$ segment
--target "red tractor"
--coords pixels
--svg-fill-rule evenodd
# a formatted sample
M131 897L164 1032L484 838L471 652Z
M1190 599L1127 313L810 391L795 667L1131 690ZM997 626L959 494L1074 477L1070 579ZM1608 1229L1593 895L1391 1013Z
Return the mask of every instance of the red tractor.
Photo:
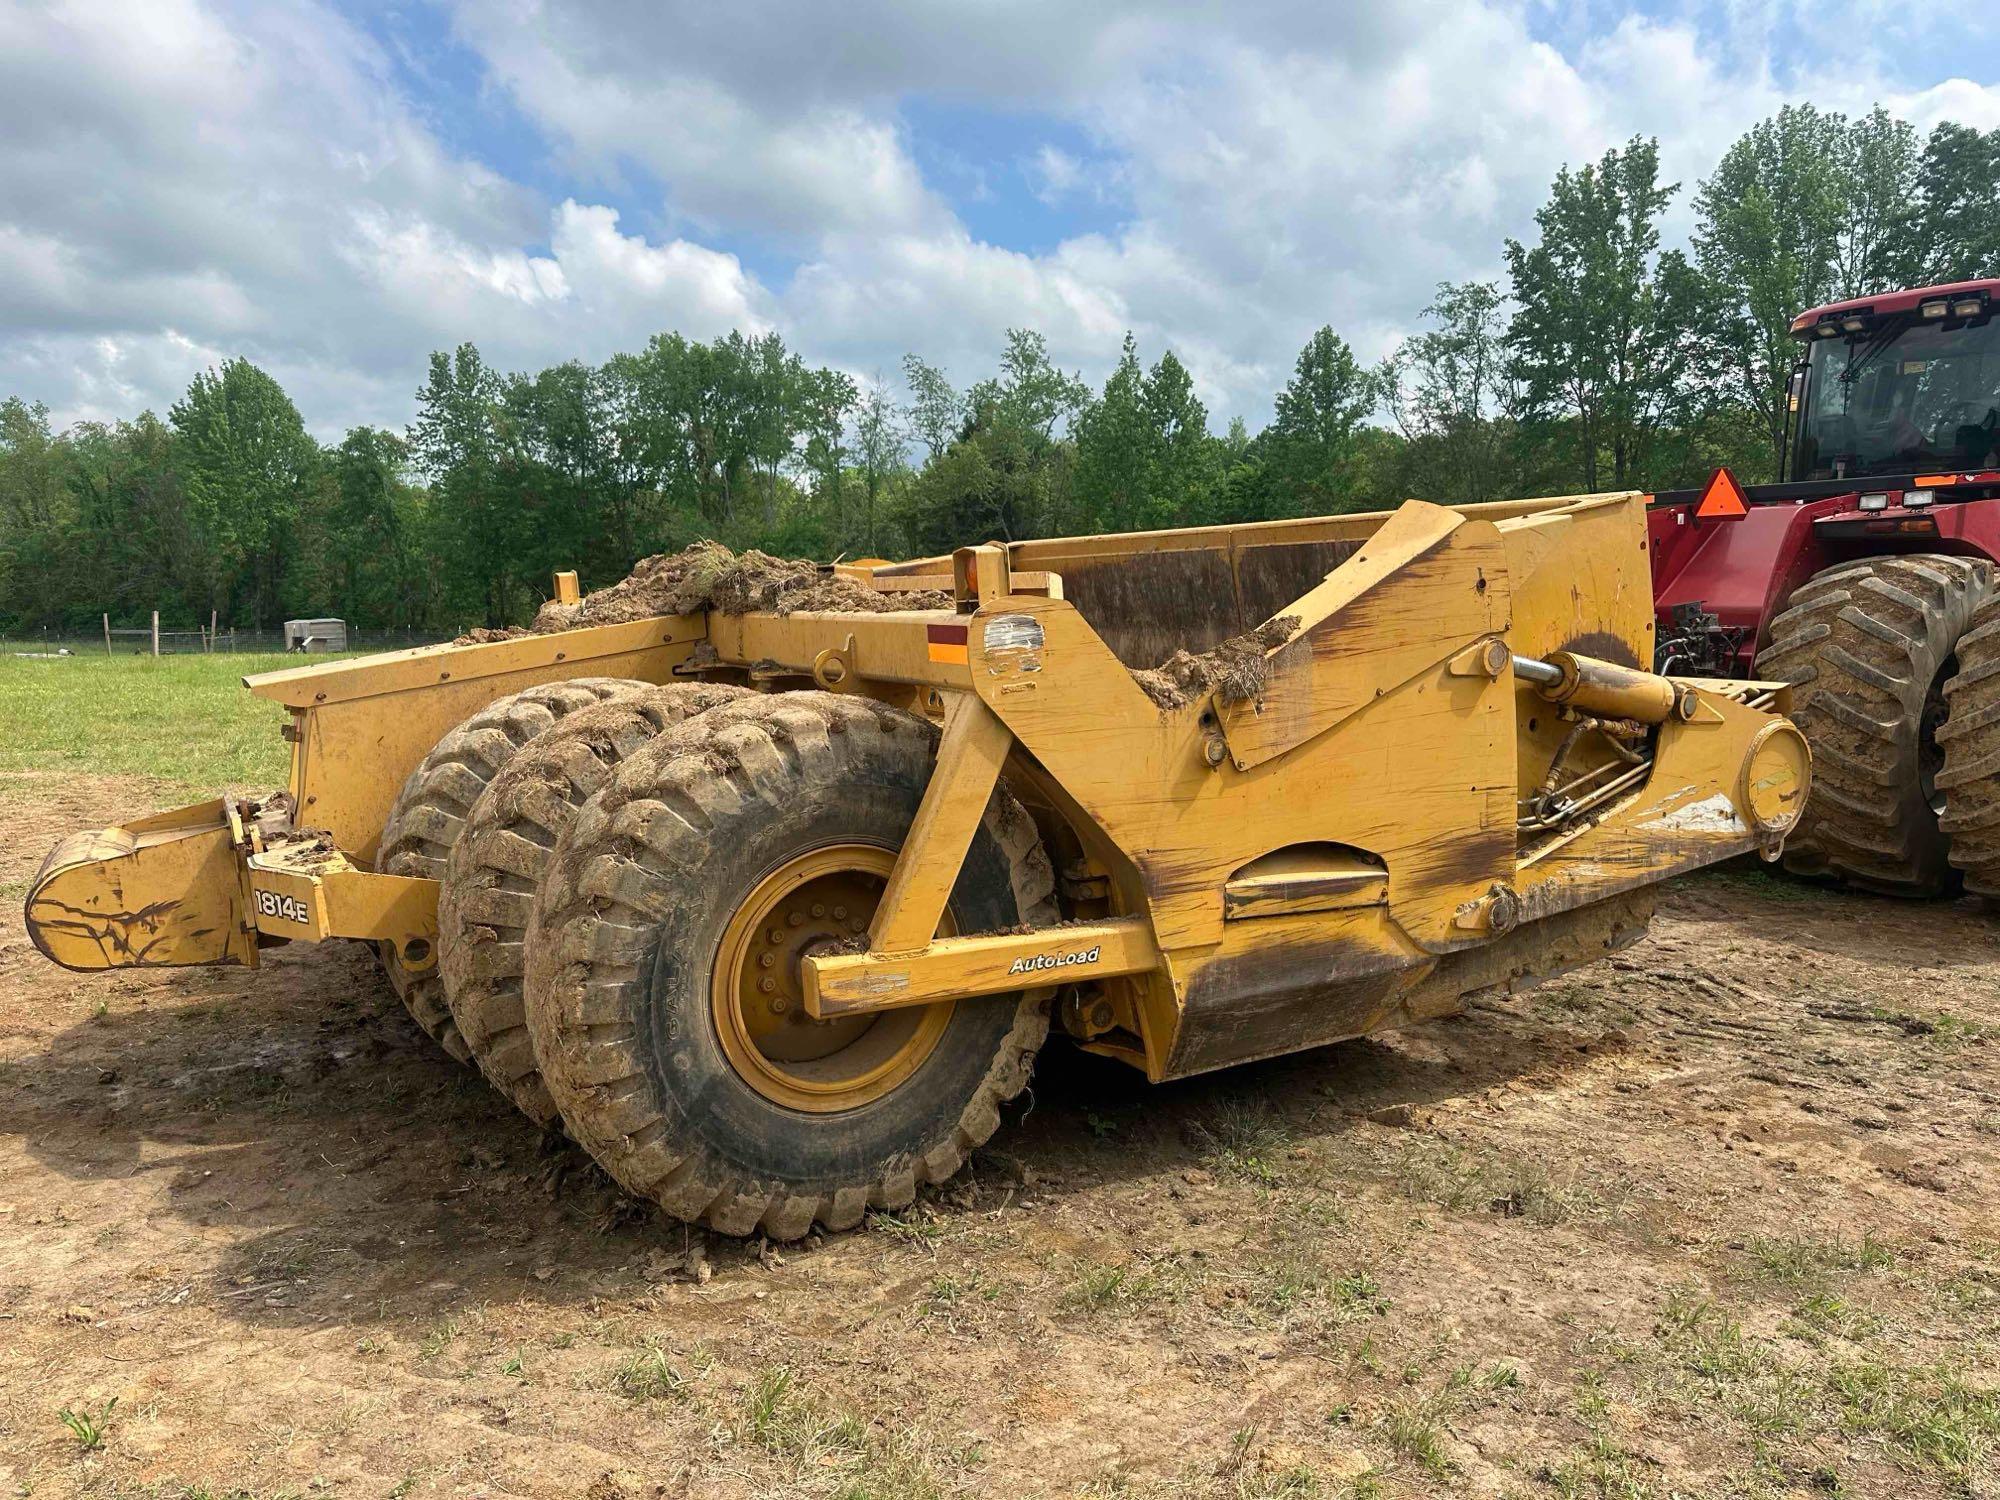
M1815 755L1812 800L1784 855L1787 868L1895 895L2000 894L2000 473L2000 279L1962 282L1830 304L1797 317L1790 331L1805 346L1789 383L1790 414L1777 484L1744 488L1720 470L1702 490L1656 494L1649 518L1658 670L1696 676L1753 676L1795 683L1795 714Z

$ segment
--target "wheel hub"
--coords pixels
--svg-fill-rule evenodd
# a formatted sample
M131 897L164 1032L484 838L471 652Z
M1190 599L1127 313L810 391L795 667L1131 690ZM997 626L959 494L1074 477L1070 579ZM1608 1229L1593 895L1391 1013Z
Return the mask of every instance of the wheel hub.
M802 962L811 955L866 945L868 927L895 859L894 853L871 845L837 845L793 857L763 876L738 908L721 937L711 980L714 1020L726 1056L742 1080L773 1101L811 1113L854 1109L883 1096L909 1077L936 1047L956 1002L815 1021L805 1012Z

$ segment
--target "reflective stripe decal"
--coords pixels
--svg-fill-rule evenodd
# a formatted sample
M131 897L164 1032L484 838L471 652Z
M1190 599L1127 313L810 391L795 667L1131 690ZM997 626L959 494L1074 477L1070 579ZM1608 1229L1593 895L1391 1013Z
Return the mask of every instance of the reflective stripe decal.
M968 664L968 626L961 624L933 624L927 626L927 639L928 659L934 663L960 665Z

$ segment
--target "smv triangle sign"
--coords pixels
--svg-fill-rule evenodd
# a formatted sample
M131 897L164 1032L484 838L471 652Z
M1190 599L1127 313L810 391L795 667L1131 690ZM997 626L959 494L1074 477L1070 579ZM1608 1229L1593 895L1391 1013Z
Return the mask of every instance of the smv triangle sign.
M1695 512L1696 517L1710 519L1734 519L1747 515L1747 501L1741 486L1727 467L1718 467L1705 486Z

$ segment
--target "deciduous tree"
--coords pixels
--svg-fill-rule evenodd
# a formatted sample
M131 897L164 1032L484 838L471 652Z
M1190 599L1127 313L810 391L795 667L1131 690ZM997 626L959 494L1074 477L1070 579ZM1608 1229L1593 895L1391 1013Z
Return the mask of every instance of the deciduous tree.
M1635 138L1622 149L1608 150L1599 162L1558 172L1549 200L1535 215L1540 239L1532 247L1510 239L1505 245L1515 311L1508 332L1512 374L1521 387L1523 419L1542 428L1535 438L1560 442L1586 489L1629 485L1642 470L1651 440L1674 414L1679 374L1669 356L1679 334L1671 318L1687 305L1688 268L1677 252L1660 253L1658 221L1675 188L1659 183L1657 142Z
M1328 326L1314 333L1297 358L1292 378L1277 397L1273 421L1261 438L1261 454L1268 513L1281 516L1336 512L1356 504L1354 464L1357 434L1380 397L1377 377L1360 366L1347 343Z

